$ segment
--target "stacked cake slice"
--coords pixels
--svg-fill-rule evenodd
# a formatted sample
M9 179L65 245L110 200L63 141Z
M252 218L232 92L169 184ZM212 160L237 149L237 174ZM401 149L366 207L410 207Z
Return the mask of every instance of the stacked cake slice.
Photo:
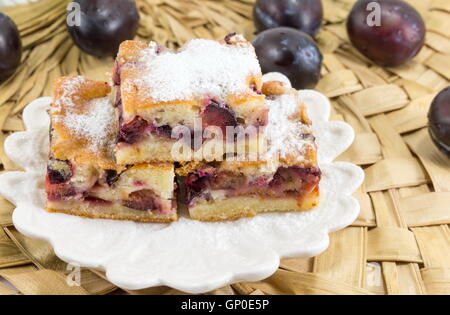
M239 157L220 162L204 163L191 162L178 169L177 173L185 177L185 184L187 191L187 200L191 218L206 221L220 221L252 216L262 212L293 211L304 211L315 207L319 200L319 183L321 175L317 163L315 139L312 133L311 124L306 114L304 105L299 101L298 91L291 89L284 88L281 82L267 82L263 89L268 97L267 103L270 109L269 116L269 123L266 129L265 136L267 143L266 151L256 160L241 161Z
M261 70L252 45L240 35L231 34L222 41L192 40L177 52L171 51L152 43L128 41L121 45L113 73L113 88L109 84L80 77L68 77L57 80L51 110L50 151L46 183L48 211L66 213L85 217L150 222L168 222L177 220L176 179L186 188L187 201L191 219L210 221L227 220L254 215L261 212L308 210L316 206L319 198L320 171L317 165L315 140L304 105L299 101L298 92L278 82L262 83Z
M133 163L155 161L191 161L195 156L195 160L222 160L225 154L234 152L237 144L243 152L256 153L259 147L258 141L267 123L268 109L261 91L261 70L252 45L239 35L231 35L221 42L198 39L190 41L178 52L168 51L154 43L148 45L142 42L128 41L121 44L114 73L114 82L117 86L117 103L120 113L120 128L116 153L118 163ZM252 127L252 136L241 142L227 132L227 127L236 130ZM181 136L185 141L179 142Z
M85 217L148 222L169 222L177 219L174 185L174 165L169 163L130 165L117 165L114 158L114 148L118 131L117 114L110 97L110 86L106 83L90 80L82 77L59 78L54 91L54 99L51 109L50 153L47 169L46 187L47 195L47 210L51 212L61 212Z

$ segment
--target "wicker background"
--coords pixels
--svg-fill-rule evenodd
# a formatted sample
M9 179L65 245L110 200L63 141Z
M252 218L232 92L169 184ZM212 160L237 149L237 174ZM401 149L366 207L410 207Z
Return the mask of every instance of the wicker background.
M346 120L358 133L353 147L340 158L364 166L366 174L365 184L356 194L362 205L361 215L351 227L332 234L330 248L323 254L315 258L283 260L277 274L261 282L236 284L211 292L218 294L450 294L450 161L433 146L426 130L426 115L431 101L437 92L450 84L450 0L408 0L425 18L428 30L426 45L418 57L403 67L389 70L377 67L358 53L348 42L344 24L348 12L355 0L322 0L325 10L325 23L317 38L324 56L323 78L316 88L333 99L333 120ZM16 22L22 35L24 48L23 62L16 74L0 86L0 159L5 171L18 169L3 153L3 141L9 133L23 129L20 113L24 106L41 95L49 95L53 80L62 75L78 73L98 79L108 79L113 59L100 60L80 52L70 39L65 29L65 0L43 0L38 3L4 9ZM15 230L11 220L13 205L0 198L0 276L15 286L16 291L0 282L0 294L173 294L178 292L170 288L160 287L138 292L125 292L106 281L101 273L91 270L82 270L82 287L66 285L66 264L57 258L47 243L25 237ZM252 39L253 28L251 18L252 0L137 0L142 14L139 38L152 39L172 47L194 37L218 38L237 30Z

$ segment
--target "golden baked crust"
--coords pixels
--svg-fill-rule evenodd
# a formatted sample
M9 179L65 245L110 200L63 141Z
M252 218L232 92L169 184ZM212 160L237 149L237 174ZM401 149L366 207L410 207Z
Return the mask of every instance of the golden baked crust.
M273 212L300 212L310 210L316 207L319 202L319 187L308 195L304 197L303 201L300 205L297 199L293 198L270 198L246 197L239 196L217 201L211 203L206 201L198 203L189 208L190 215L192 219L203 221L218 221L235 220L247 217L253 217L260 213Z
M97 219L105 219L125 221L132 221L144 223L169 223L179 220L176 211L174 211L168 215L167 214L161 215L162 214L149 213L118 206L99 209L95 207L87 207L80 204L70 203L65 203L67 204L56 206L55 208L47 207L47 211L51 213L62 213L86 218Z
M145 74L142 63L142 53L150 49L147 43L140 41L125 41L120 46L116 61L116 66L113 74L119 78L120 82L121 96L124 112L131 114L138 114L140 110L163 106L186 106L198 109L202 107L204 100L203 96L192 99L179 99L168 101L163 101L153 98L144 92L142 88L138 83L142 82L142 78ZM247 93L231 94L224 100L232 107L238 106L249 103L253 103L264 104L264 96L255 92L261 90L262 84L262 74L260 72L253 74L249 73L245 78L242 78L247 86L251 87ZM232 46L250 48L253 52L254 58L256 59L252 45L242 37L236 35L227 42L223 40L218 42L225 46ZM155 54L164 53L169 53L166 48L159 47L154 43L149 44L155 46ZM151 56L146 54L145 59L151 59Z
M278 81L268 81L263 84L262 89L262 93L267 96L276 96L284 94L288 92L288 88L286 87L285 83Z
M53 101L51 107L51 154L53 158L61 160L71 160L80 163L84 163L97 165L105 169L121 169L121 167L115 164L112 148L107 142L94 146L90 145L92 141L88 133L77 132L74 127L75 123L70 124L69 116L87 116L93 113L92 101L108 98L111 91L110 86L105 82L101 82L78 76L64 77L57 79L53 93ZM111 121L112 128L109 135L103 135L110 138L112 142L117 132L117 124ZM105 104L105 106L111 106L112 111L112 104Z
M182 176L183 177L189 175L189 173L193 172L205 166L207 164L204 162L195 161L193 162L181 162L180 165L175 171L178 176Z
M128 40L121 43L119 49L117 57L117 62L121 65L125 64L127 62L134 62L138 61L140 51L148 46L146 42L140 41L130 40Z

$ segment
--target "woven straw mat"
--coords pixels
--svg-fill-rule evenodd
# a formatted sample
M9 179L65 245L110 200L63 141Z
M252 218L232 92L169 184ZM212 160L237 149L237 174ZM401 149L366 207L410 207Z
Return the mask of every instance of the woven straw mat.
M325 13L324 24L317 39L324 57L323 76L316 89L330 97L333 105L332 119L345 121L353 126L357 134L355 144L338 159L360 164L366 172L366 181L356 195L361 204L361 214L352 226L331 235L330 248L316 258L283 260L278 271L268 279L255 283L238 283L216 290L210 294L450 294L450 160L435 148L427 134L427 111L434 96L450 83L450 0L408 0L423 16L427 25L426 45L418 56L406 65L394 69L378 67L361 55L349 43L345 27L345 19L355 0L322 0ZM3 9L16 22L21 33L24 47L23 62L14 76L0 86L0 160L5 171L18 170L3 152L3 142L9 133L22 130L21 111L31 101L43 95L50 95L53 81L60 76L79 73L96 79L107 80L113 63L112 59L98 59L81 52L70 39L65 26L66 0L42 0L35 3ZM12 226L11 215L14 206L0 198L0 275L17 289L0 282L0 294L176 294L181 292L165 287L159 287L137 292L123 291L107 281L101 272L82 269L81 286L68 286L66 282L66 264L57 258L48 243L23 236ZM252 0L137 0L142 17L137 38L156 41L172 48L195 37L217 39L231 32L240 32L252 40L254 31L252 20Z

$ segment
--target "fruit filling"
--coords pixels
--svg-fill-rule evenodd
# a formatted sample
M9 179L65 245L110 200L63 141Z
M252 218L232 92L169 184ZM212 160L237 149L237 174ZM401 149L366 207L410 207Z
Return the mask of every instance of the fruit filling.
M170 211L157 194L147 187L145 181L137 180L127 183L128 187L118 187L118 182L120 178L121 174L114 170L104 170L78 165L69 161L63 161L54 159L50 159L48 163L46 182L45 186L49 202L76 201L99 207L105 206L120 205L132 209L142 211L149 211L163 213ZM130 192L124 194L124 191Z
M130 194L127 200L124 200L122 203L123 206L137 210L146 211L146 210L160 208L159 200L153 191L148 189L137 191Z
M185 182L187 193L187 201L191 206L200 201L207 201L239 196L255 196L261 198L296 198L299 204L301 204L305 196L317 189L322 175L318 167L302 167L292 166L290 167L279 167L273 176L263 176L251 178L241 173L219 170L213 167L191 173L186 177Z
M133 120L127 123L123 123L120 128L119 132L118 141L130 144L136 143L142 139L146 137L146 133L151 132L153 126L144 119L138 116L136 116Z
M206 128L210 126L216 126L221 128L224 135L226 132L226 127L230 126L231 127L237 127L238 123L236 115L232 109L226 104L222 104L216 101L211 100L210 104L206 106L203 110L201 114L203 128Z
M167 124L159 125L156 121L150 122L139 116L135 116L130 122L124 122L121 113L120 118L120 128L118 134L118 143L133 145L147 138L150 134L167 139L173 139L172 135L172 131L177 125L171 126ZM203 107L199 114L199 118L201 118L202 126L203 130L209 127L219 127L222 131L223 139L235 139L235 137L227 138L227 127L235 128L239 126L246 127L245 120L238 117L230 106L213 99L207 98ZM261 113L257 113L253 119L256 130L267 125L268 121L267 115L267 111L262 111ZM118 104L119 112L122 110L121 104ZM194 130L190 127L191 135L194 135Z

